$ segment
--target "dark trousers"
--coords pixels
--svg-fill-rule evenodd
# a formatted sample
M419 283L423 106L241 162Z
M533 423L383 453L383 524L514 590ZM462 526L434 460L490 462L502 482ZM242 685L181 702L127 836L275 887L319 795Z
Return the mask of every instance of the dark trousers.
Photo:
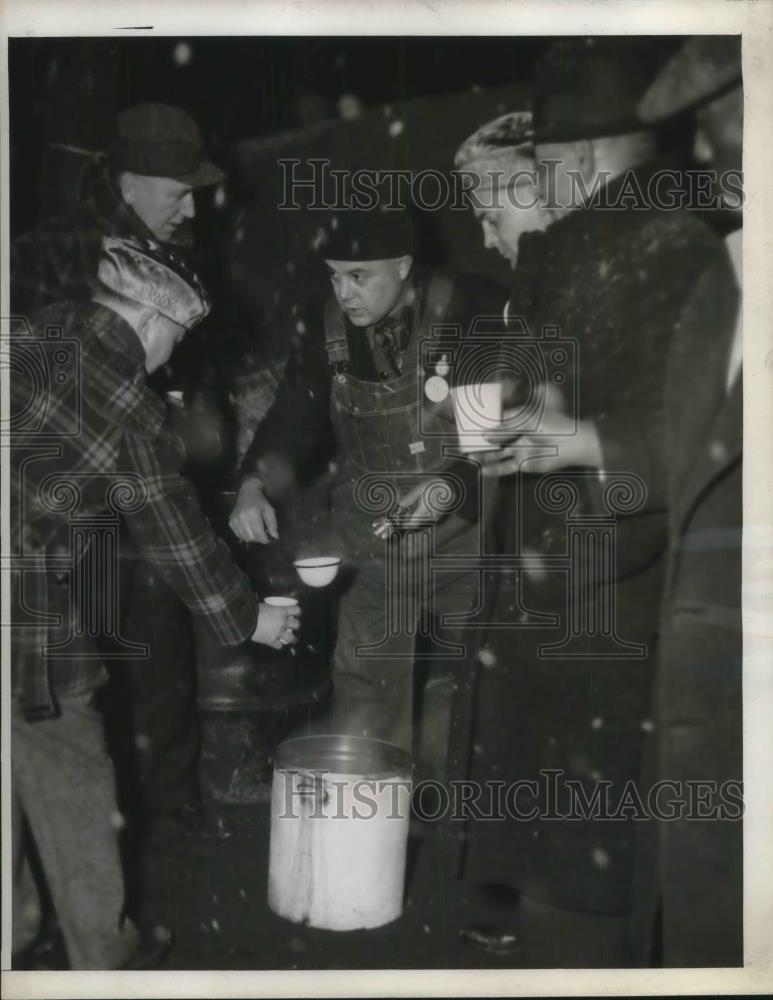
M143 561L125 558L122 567L124 606L122 636L127 641L148 646L148 657L114 661L111 665L111 713L119 718L118 728L124 735L122 753L130 791L145 815L159 815L200 798L197 769L200 744L196 696L195 651L191 618L187 609L156 570Z

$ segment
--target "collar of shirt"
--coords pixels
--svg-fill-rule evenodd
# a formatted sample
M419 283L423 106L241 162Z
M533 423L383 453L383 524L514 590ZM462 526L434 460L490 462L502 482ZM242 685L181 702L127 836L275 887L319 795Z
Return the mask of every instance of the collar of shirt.
M382 358L393 370L392 374L401 372L403 355L408 345L415 322L417 297L415 288L411 284L403 298L403 303L396 312L385 317L379 322L367 328L366 334L377 368L383 369Z

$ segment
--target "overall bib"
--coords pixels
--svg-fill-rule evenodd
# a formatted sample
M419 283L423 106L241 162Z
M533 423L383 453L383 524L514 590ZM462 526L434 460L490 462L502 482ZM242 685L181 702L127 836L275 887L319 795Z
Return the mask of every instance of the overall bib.
M496 483L482 480L477 463L444 455L444 447L456 445L456 432L449 400L445 406L429 403L424 392L425 381L435 370L423 371L421 342L432 336L432 324L442 321L451 291L450 281L442 275L433 276L407 343L401 373L387 381L372 382L353 377L348 370L349 353L343 315L333 299L325 311L326 348L332 371L331 417L339 448L339 469L333 494L332 518L345 558L354 570L351 584L341 599L333 664L333 702L331 728L336 732L370 736L412 749L413 665L417 637L431 642L429 656L451 666L465 662L464 628L461 622L443 623L443 614L472 614L483 603L477 563L484 550L485 511L492 509ZM436 479L442 470L453 485L453 494L437 496L446 513L440 523L382 539L374 534L374 522L388 513L401 495L416 485ZM452 566L442 569L443 557L456 557Z

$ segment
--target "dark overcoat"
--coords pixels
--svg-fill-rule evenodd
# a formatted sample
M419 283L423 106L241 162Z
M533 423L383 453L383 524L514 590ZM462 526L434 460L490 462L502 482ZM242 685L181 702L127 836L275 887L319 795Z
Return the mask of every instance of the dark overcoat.
M675 782L673 794L660 796L664 812L674 803L676 819L656 819L641 830L635 929L638 961L647 965L652 959L653 926L659 923L663 934L656 950L666 966L727 966L743 964L743 856L741 791L742 769L742 376L727 385L728 362L739 313L739 288L728 259L723 257L703 276L686 305L670 354L666 391L662 481L668 499L670 544L661 620L661 635L654 703L657 726L647 764L648 781ZM706 783L700 804L695 799L699 783Z
M640 781L643 751L653 729L651 701L655 648L668 542L664 497L647 497L657 468L662 430L665 370L669 345L687 300L724 249L707 227L685 213L638 207L607 209L590 207L574 211L549 227L543 238L527 241L525 249L540 255L539 263L523 260L539 287L525 296L517 283L531 337L565 369L564 393L570 411L597 424L604 457L604 470L568 469L554 475L521 475L504 490L499 511L502 552L531 558L526 571L516 566L492 575L490 622L475 680L472 735L466 771L477 783L537 781L539 794L521 793L522 814L535 804L540 814L527 820L505 808L503 821L470 821L464 870L466 878L510 885L549 904L582 911L620 913L630 910L636 802L620 809L629 781ZM604 799L588 819L576 810L577 796L590 803L597 792ZM573 364L557 361L548 340L556 332ZM546 790L552 780L559 784L558 808L551 809ZM512 301L511 318L519 312L519 301ZM560 509L561 492L571 500Z

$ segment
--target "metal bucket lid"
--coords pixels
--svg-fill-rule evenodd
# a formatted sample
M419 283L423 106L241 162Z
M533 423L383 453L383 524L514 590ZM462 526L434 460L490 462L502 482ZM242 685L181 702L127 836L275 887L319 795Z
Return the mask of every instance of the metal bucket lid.
M365 737L346 735L313 735L288 739L277 748L275 759L275 770L317 770L340 774L351 774L359 777L378 778L401 776L410 777L412 770L412 760L410 754L394 744Z

